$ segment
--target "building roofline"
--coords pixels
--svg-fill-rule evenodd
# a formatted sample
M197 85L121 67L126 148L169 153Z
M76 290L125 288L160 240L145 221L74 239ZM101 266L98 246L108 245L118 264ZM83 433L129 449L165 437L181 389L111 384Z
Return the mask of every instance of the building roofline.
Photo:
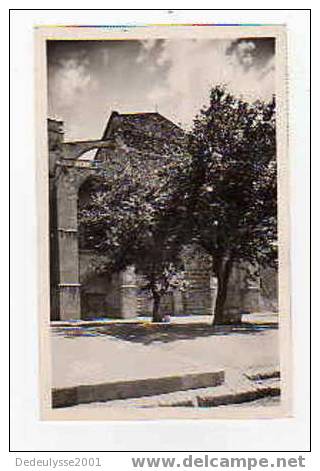
M174 126L178 128L182 131L183 131L183 129L172 121L156 111L152 112L136 112L120 113L117 111L113 110L110 115L107 125L104 132L103 131L102 140L109 138L111 130L112 130L113 119L116 117L140 116L153 115L158 116L169 122Z

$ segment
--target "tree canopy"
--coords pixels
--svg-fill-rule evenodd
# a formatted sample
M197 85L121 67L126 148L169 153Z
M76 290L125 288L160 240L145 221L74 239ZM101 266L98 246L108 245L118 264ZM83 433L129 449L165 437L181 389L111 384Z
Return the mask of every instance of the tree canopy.
M218 279L218 297L216 307L216 322L223 321L223 307L226 295L227 281L234 262L241 263L245 262L257 267L275 265L277 261L277 183L275 109L275 99L269 103L257 102L250 104L232 95L223 87L217 86L211 92L209 105L201 110L200 114L195 119L189 142L189 151L192 156L192 172L190 178L190 187L189 206L196 240L213 258L213 271ZM219 286L223 292L219 294Z

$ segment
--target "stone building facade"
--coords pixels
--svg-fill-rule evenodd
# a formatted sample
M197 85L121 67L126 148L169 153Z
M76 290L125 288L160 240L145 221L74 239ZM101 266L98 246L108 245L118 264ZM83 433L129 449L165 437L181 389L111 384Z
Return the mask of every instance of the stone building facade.
M130 267L123 272L110 274L101 273L97 268L106 261L104 256L86 248L80 239L78 217L79 206L88 196L90 189L90 179L94 178L101 169L108 171L108 162L110 158L124 159L128 153L137 152L146 159L161 153L161 149L165 144L162 135L178 137L184 132L177 126L158 113L119 114L113 111L101 140L64 142L63 122L48 119L49 179L50 262L50 290L51 320L85 319L106 317L123 318L134 317L138 315L151 315L151 300L141 288L143 281L135 272L134 268ZM204 259L190 256L186 262L186 272L189 283L186 292L175 292L164 297L162 309L166 312L176 315L213 314L216 292L216 280L210 276L209 266ZM276 274L272 271L264 278L268 281L267 288L263 288L263 277L255 283L248 283L242 270L236 269L231 277L229 302L231 310L252 312L262 309L277 309Z

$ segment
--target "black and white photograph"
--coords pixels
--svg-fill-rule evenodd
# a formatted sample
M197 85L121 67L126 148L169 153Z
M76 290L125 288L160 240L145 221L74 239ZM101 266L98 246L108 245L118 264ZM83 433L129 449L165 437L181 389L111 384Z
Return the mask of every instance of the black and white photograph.
M43 419L74 419L223 418L287 417L290 413L290 326L286 180L287 176L285 86L285 27L233 27L228 29L182 28L184 33L169 34L167 27L149 27L145 30L102 33L97 29L91 39L79 28L71 29L39 28L39 95L41 99L41 158L45 176L41 182L48 196L40 201L47 215L47 225L41 224L47 256L40 260L43 284L40 328L43 336L42 371L45 376L42 401Z

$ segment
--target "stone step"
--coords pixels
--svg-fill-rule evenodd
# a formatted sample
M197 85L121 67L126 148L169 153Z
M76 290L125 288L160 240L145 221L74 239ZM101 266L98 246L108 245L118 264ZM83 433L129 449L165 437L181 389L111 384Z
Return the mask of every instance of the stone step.
M181 374L143 379L128 380L105 383L75 386L64 388L57 388L52 390L52 408L68 407L80 404L103 401L101 402L123 399L145 397L180 391L219 386L224 382L225 375L223 370L194 373Z
M280 396L280 386L279 382L270 384L267 383L256 387L251 386L247 387L241 387L235 390L226 384L214 387L194 389L195 390L181 391L165 394L160 394L149 397L134 398L104 402L98 402L85 405L83 404L77 407L83 408L88 407L103 408L107 407L128 408L144 408L167 407L198 407L205 408L249 403L255 401L266 398L275 398Z
M267 368L262 368L264 369L258 368L254 369L252 368L247 374L246 372L246 376L249 380L258 381L263 381L271 379L279 379L280 377L280 371L271 367Z

